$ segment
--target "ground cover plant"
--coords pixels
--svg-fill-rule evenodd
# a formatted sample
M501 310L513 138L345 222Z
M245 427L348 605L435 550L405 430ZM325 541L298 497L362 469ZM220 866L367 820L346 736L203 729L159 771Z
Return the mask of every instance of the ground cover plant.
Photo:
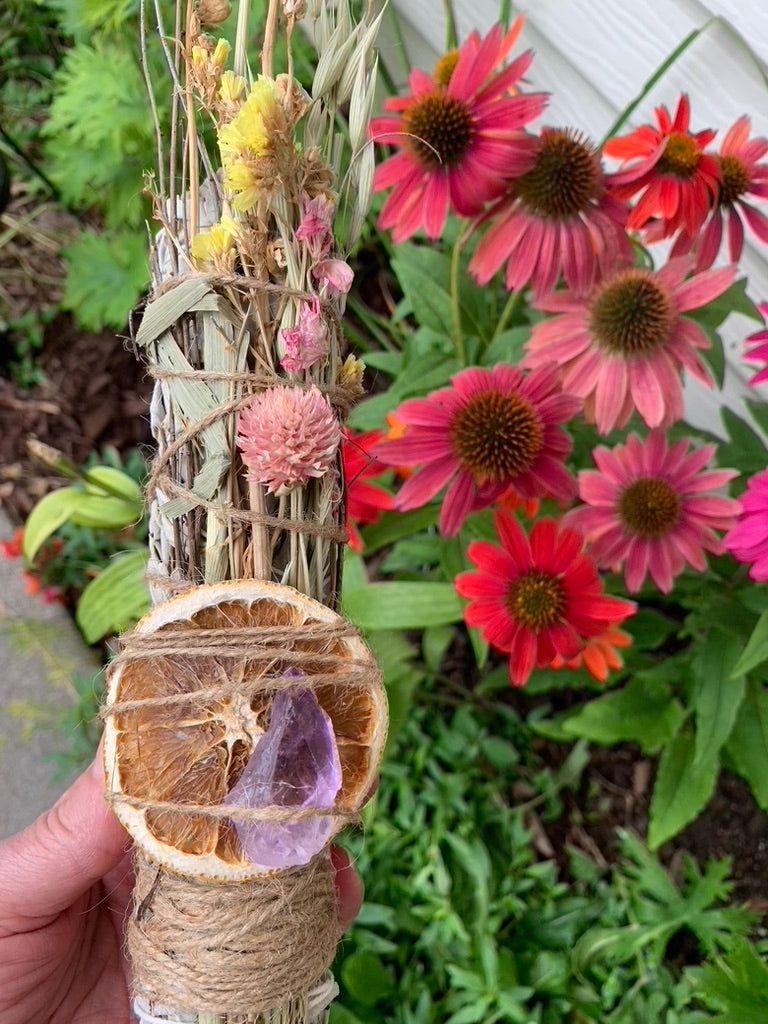
M756 917L729 905L728 862L679 862L672 882L655 855L706 807L722 769L746 779L756 805L766 810L768 603L764 585L766 409L757 391L742 411L723 408L718 436L695 430L682 419L681 384L684 373L719 388L725 363L717 329L734 309L754 318L756 332L745 348L759 385L768 354L760 307L738 269L742 233L768 241L762 202L768 195L768 145L742 120L712 129L697 123L695 97L674 96L654 111L638 106L642 128L619 127L597 148L572 127L547 127L546 71L517 45L518 22L499 26L461 41L431 70L411 70L407 95L387 99L369 134L379 149L377 216L358 255L347 328L351 348L364 359L374 393L353 410L343 448L350 540L343 585L344 610L364 629L384 669L394 725L379 790L361 830L349 837L367 881L367 902L337 961L342 994L332 1021L475 1021L744 1022L764 1020L768 983ZM48 574L71 539L104 527L108 537L90 567L116 565L111 596L127 596L113 554L125 547L134 588L142 570L141 532L134 534L136 487L85 467L27 523L27 554L45 553ZM647 832L620 834L606 863L600 852L546 845L584 776L592 743L656 764ZM85 150L67 126L89 73L82 50L64 62L46 167L52 177ZM80 48L127 47L130 5L111 5L100 37L89 39L80 3L60 4ZM64 300L88 324L121 317L92 303L119 293L103 286ZM108 621L80 614L89 641L130 622L130 607ZM88 227L98 261L124 227L117 213L106 232ZM152 138L130 137L131 162L150 164ZM127 198L119 136L114 150L115 194ZM118 300L126 311L141 283L127 275ZM309 321L296 349L312 343Z

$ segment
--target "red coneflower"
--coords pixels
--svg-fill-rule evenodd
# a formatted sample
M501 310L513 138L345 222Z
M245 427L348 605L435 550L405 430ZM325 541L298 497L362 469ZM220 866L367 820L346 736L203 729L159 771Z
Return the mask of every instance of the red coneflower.
M513 87L527 69L533 56L528 51L503 69L499 69L521 28L522 18L517 18L505 36L497 23L481 40L475 32L465 41L441 78L448 77L447 85L414 68L409 74L410 95L386 99L383 108L393 113L371 119L369 130L371 139L400 147L400 152L386 159L374 172L375 191L393 187L380 212L379 226L392 230L393 242L403 241L422 227L430 239L439 236L448 209L463 217L479 213L484 203L502 193L506 181L531 167L536 140L520 130L543 110L547 95L540 93L510 95Z
M643 268L618 269L601 280L586 300L569 292L555 293L539 303L542 310L560 314L533 326L522 365L532 367L555 362L560 368L563 389L585 400L585 414L602 434L626 423L635 408L649 427L666 426L682 416L682 368L706 386L712 386L711 375L695 350L709 348L709 341L701 328L683 314L709 302L729 287L734 275L733 268L710 270L686 279L691 260L683 256L654 271Z
M384 436L384 431L375 429L361 434L346 427L343 435L341 451L345 487L348 542L353 550L362 550L362 541L356 525L374 523L381 511L393 509L393 495L381 487L367 482L389 468L380 463L370 451Z
M620 669L623 665L623 659L616 649L631 646L632 636L611 624L600 634L586 640L583 648L574 658L566 659L559 655L555 656L550 667L554 669L567 668L573 671L583 666L586 670L597 682L604 683L607 679L609 670Z
M459 574L454 582L457 592L471 601L464 610L465 623L480 628L482 637L496 649L509 653L509 675L512 685L523 686L534 667L547 667L557 656L569 661L579 653L588 639L603 634L608 626L619 622L635 611L634 602L604 595L594 564L582 550L583 540L580 534L547 518L535 521L528 536L510 513L499 508L493 518L501 546L477 539L468 545L467 554L478 570Z
M747 361L761 360L766 364L751 377L748 382L752 387L768 380L768 328L756 332L748 336L745 340L745 344L751 349L743 354L743 358ZM764 319L768 318L768 303L758 303L757 308Z
M609 139L603 146L603 154L631 165L608 176L608 184L613 194L624 201L639 196L627 219L627 230L641 230L651 225L654 240L671 236L681 229L690 237L695 236L716 199L720 182L720 168L716 157L704 150L716 134L709 129L693 133L689 130L690 109L687 96L681 93L671 118L665 105L657 107L654 112L657 126L643 125L626 135Z
M683 571L686 562L699 572L707 568L703 552L722 553L722 544L715 531L728 529L735 521L736 505L733 499L705 492L721 487L738 474L733 469L701 471L715 451L715 445L705 445L688 452L688 439L680 439L667 446L664 432L653 429L644 441L631 433L626 443L611 449L596 447L592 454L597 471L581 471L578 477L580 498L585 504L566 513L563 521L584 533L590 552L600 568L618 571L623 564L625 585L630 592L637 591L648 573L662 593L670 592L673 579Z
M562 464L571 447L570 437L558 426L581 408L578 400L561 392L555 367L541 367L526 375L513 365L499 364L492 368L470 367L452 376L450 385L421 398L404 401L394 413L407 426L401 438L383 442L374 450L381 462L391 466L412 465L421 466L405 482L395 498L395 507L404 511L425 504L447 483L438 523L441 534L455 535L469 511L489 505L512 484L519 499L533 498L545 495L567 500L575 493L573 480Z

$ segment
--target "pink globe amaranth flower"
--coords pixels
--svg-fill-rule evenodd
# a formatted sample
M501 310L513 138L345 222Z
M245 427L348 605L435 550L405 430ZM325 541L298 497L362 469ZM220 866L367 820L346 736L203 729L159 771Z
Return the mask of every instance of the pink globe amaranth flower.
M738 562L752 563L747 575L752 579L758 581L768 581L768 470L764 470L747 479L747 491L737 499L738 517L737 522L723 537L723 545Z
M563 522L580 530L586 538L588 549L600 568L618 572L623 564L625 585L630 592L637 592L648 574L662 593L668 593L686 563L699 572L707 568L703 552L722 553L722 544L715 531L728 529L735 521L736 505L732 499L706 492L721 487L738 474L733 469L701 471L716 449L711 443L688 452L688 439L679 439L668 446L663 431L652 430L644 441L632 433L624 444L611 449L596 447L591 454L598 471L586 470L578 473L579 495L584 504L568 511Z
M627 230L634 231L650 228L653 240L674 235L681 229L691 237L696 235L716 200L720 183L720 169L717 158L704 150L716 134L710 129L691 134L689 127L690 110L687 96L681 93L671 118L665 106L655 108L656 127L645 124L626 135L609 139L603 146L603 154L626 163L632 161L631 165L608 176L608 187L617 198L625 201L638 196L626 222Z
M748 336L745 340L745 345L752 348L743 354L743 359L747 361L761 360L766 364L749 379L749 385L754 386L768 380L768 329L763 329ZM764 319L768 319L768 303L758 303L757 308Z
M685 369L705 386L712 387L711 375L696 351L709 348L709 341L701 328L683 315L720 295L732 282L735 268L727 267L687 277L691 262L686 256L671 261L656 271L636 267L617 269L602 279L586 299L569 292L554 293L538 303L542 310L559 314L535 325L528 340L522 365L530 368L555 362L560 368L563 389L584 399L587 420L595 423L600 434L625 424L635 409L649 427L668 426L683 415L681 371Z
M257 394L239 414L237 442L249 479L265 486L268 492L281 494L306 483L309 479L322 477L329 469L337 455L341 438L341 427L327 400L314 385L309 388L276 386Z
M615 265L632 263L632 251L624 226L627 213L626 206L608 194L599 158L591 144L574 131L544 127L539 138L533 167L512 182L507 194L494 205L482 219L491 224L477 245L469 263L469 270L482 285L506 262L505 285L510 290L518 290L529 282L535 300L551 292L562 273L567 286L577 294L585 294L594 283Z
M422 227L429 238L439 237L448 209L461 216L474 216L486 202L504 191L506 181L531 167L536 141L521 129L544 110L546 93L511 94L532 60L531 52L524 53L506 67L501 67L520 29L522 18L517 18L505 36L500 25L496 23L482 39L473 32L459 48L446 85L413 68L409 75L410 95L384 100L384 109L392 113L371 119L369 130L372 140L400 147L400 151L375 168L373 190L392 189L380 212L379 227L392 230L393 242L403 241Z
M450 385L421 398L404 401L395 411L396 418L406 425L401 437L378 444L373 452L383 464L399 467L413 465L421 466L405 482L395 498L395 508L405 510L424 505L448 483L437 524L441 533L452 537L471 510L488 506L511 486L522 500L546 495L568 501L574 495L574 481L562 464L572 445L569 437L558 425L580 410L579 400L562 392L558 384L556 367L541 367L526 375L513 365L499 364L492 368L470 367L452 376Z
M497 509L493 518L500 546L480 539L469 543L466 554L477 570L458 574L453 582L459 595L471 599L463 612L466 625L480 627L482 638L498 650L509 653L509 675L512 685L523 686L534 667L547 667L557 656L567 661L577 656L589 638L603 634L609 625L619 622L635 611L634 602L604 595L594 563L583 551L583 538L577 531L569 529L548 518L536 520L527 536L512 514L504 509Z

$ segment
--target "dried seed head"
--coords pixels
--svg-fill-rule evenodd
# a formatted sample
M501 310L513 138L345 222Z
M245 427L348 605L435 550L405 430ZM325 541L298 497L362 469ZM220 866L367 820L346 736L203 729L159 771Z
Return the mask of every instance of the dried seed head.
M231 8L228 0L198 0L196 11L197 16L201 24L206 27L213 27L217 26L226 20L230 13Z
M282 0L283 12L286 18L289 18L295 21L301 20L306 15L306 5L305 0Z

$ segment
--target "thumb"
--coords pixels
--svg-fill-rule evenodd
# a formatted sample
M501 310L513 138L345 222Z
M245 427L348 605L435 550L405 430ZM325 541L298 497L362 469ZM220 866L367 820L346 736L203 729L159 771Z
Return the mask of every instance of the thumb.
M128 844L127 837L104 800L104 781L100 750L91 766L79 777L51 808L25 829L0 843L0 925L10 917L27 919L43 916L50 919L70 905L120 861Z

